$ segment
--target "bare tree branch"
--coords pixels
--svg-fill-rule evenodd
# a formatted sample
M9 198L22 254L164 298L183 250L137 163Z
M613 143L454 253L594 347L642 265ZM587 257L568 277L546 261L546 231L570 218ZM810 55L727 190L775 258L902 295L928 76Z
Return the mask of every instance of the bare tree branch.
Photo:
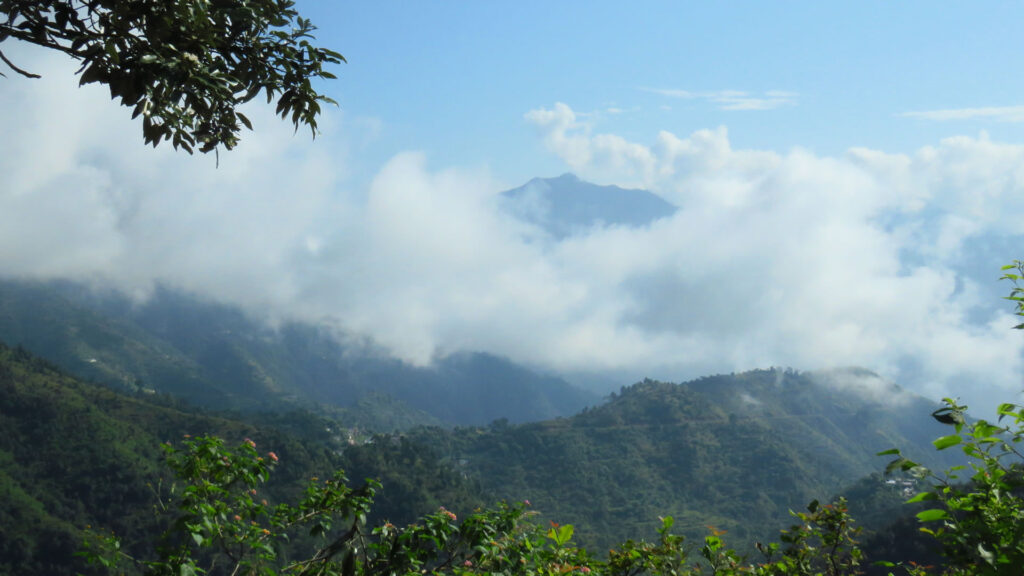
M37 74L32 73L22 69L17 66L12 62L3 54L2 50L0 50L0 59L9 67L16 72L26 77L31 78L41 78L41 76ZM0 75L4 75L1 72Z

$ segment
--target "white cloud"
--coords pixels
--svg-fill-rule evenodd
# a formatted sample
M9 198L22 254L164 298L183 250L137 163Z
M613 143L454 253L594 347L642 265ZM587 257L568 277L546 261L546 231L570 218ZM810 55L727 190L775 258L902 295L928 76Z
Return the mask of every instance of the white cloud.
M759 95L744 91L730 90L708 91L692 91L676 89L641 88L641 90L661 95L670 98L692 100L702 100L710 103L720 110L733 111L751 111L770 110L798 104L799 93L789 91L771 90Z
M608 227L557 242L500 210L499 188L485 171L432 169L423 153L397 153L365 188L347 180L350 121L333 113L324 119L326 136L314 143L276 119L266 106L250 110L258 129L214 168L213 159L143 148L139 130L102 90L77 90L66 66L44 58L36 62L47 78L34 82L11 78L0 84L0 124L0 162L0 275L97 281L141 294L160 281L274 317L331 322L341 330L371 337L408 361L428 363L435 354L465 349L489 351L558 371L603 371L675 379L772 365L802 368L861 365L932 394L971 391L963 382L985 382L1006 394L1019 388L1022 342L1004 305L983 302L976 287L987 280L957 276L956 266L972 257L966 240L983 236L1024 234L1024 147L994 142L984 136L950 138L908 156L855 148L843 157L824 157L799 149L784 153L733 149L725 127L679 136L663 130L650 145L596 132L565 103L527 113L548 148L586 179L648 187L681 207L676 215L643 229Z
M981 119L986 119L1004 123L1015 123L1024 122L1024 104L1014 106L969 108L913 111L900 114L900 116L918 118L937 121L947 121Z
M646 335L656 358L672 358L684 366L699 366L709 357L737 368L773 365L809 367L856 364L876 369L891 378L914 376L918 390L949 394L973 380L1015 391L1019 381L1022 344L1004 305L980 301L974 286L989 279L958 277L953 268L973 257L964 251L964 240L983 235L1024 235L1019 218L1024 181L1024 147L992 142L987 136L950 138L908 157L855 148L842 158L820 157L798 149L785 154L731 149L725 128L698 131L684 139L663 131L653 145L633 149L615 159L626 168L619 178L630 181L638 171L646 176L644 184L683 208L672 220L641 231L596 234L577 242L589 247L588 254L575 254L573 259L597 261L620 272L613 280L634 305L619 322ZM574 166L584 178L607 179L607 162ZM969 311L985 306L988 320L979 324L969 319ZM589 135L592 144L605 135ZM620 262L611 255L629 253Z
M611 174L621 174L625 171L629 171L639 178L644 179L655 169L654 158L646 147L626 141L624 138L610 134L590 135L590 125L577 121L577 114L564 103L556 103L553 109L535 109L525 114L524 118L538 128L543 135L544 142L548 149L563 159L574 170L595 165L603 166Z

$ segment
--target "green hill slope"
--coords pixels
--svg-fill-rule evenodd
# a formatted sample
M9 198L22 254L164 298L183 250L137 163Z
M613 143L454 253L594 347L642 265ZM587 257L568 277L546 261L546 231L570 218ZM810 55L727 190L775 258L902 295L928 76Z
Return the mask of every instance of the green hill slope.
M878 379L863 371L800 374L792 371L762 370L731 376L717 376L680 385L648 381L624 389L606 404L570 418L513 426L498 423L486 429L458 429L452 435L434 429L419 433L480 482L486 491L512 500L528 499L549 518L576 525L581 541L602 548L622 538L653 535L657 516L674 515L677 527L695 536L705 534L707 525L730 531L734 542L769 537L788 522L788 509L801 509L814 498L827 499L844 486L884 467L885 461L874 454L897 444L924 461L944 466L922 438L932 439L942 431L928 416L935 406L894 389L885 404L866 396L863 389L827 387L826 382L837 377ZM898 395L902 404L896 410L891 406Z
M877 381L869 372L851 371L803 374L771 370L708 378L680 385L648 381L620 390L605 404L568 418L518 425L499 420L484 428L424 428L405 434L354 436L340 425L306 413L253 415L263 426L193 411L151 394L131 396L79 381L22 349L0 349L0 573L37 574L66 573L79 568L72 556L85 525L112 528L145 548L158 531L153 487L167 486L157 447L160 442L190 434L214 433L235 442L246 436L276 451L284 462L268 491L272 498L293 499L305 479L342 467L355 479L373 477L383 480L375 517L402 524L443 504L461 515L482 502L499 499L528 500L549 519L577 525L578 539L598 552L624 538L652 536L658 516L673 515L680 530L701 537L709 526L729 530L731 543L768 538L789 521L787 509L800 509L814 498L828 498L843 486L885 465L874 453L895 444L914 455L915 438L931 439L941 431L929 425L931 404L892 388L877 398L852 385L851 380ZM852 490L881 502L858 507L865 516L890 514L899 498L878 479L863 481ZM922 446L916 458L942 468L929 446Z
M350 461L341 452L346 443L337 424L306 413L252 416L275 425L270 427L204 413L176 405L175 401L146 394L132 396L76 379L23 349L0 345L0 574L43 575L88 571L74 556L86 526L115 530L142 553L155 542L167 519L154 513L158 492L167 498L171 481L162 462L161 442L178 440L184 435L215 434L236 443L247 437L278 453L283 464L273 477L267 493L269 499L295 501L311 476L329 476L336 468L351 467L355 484L367 475L383 479L381 514L405 523L445 502L454 509L466 510L480 503L473 486L419 445L408 448L419 458L401 462L401 469L385 461Z

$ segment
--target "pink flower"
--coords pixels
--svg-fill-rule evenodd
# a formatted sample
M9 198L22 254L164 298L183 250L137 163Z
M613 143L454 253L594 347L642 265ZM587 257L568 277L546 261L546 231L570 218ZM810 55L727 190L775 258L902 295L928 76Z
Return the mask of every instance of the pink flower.
M241 516L236 514L233 518L234 518L235 521L240 521L242 520Z
M453 513L442 506L439 510L453 522L457 520L457 516Z
M245 438L244 443L253 448L255 448L256 445L255 442L248 438Z
M273 452L269 452L268 455L268 456L272 461L277 462L279 459L277 455Z
M526 507L530 507L531 505L530 501L527 499L528 500L524 500L523 503Z
M467 560L462 564L466 567L470 567L473 565L472 561L468 560Z
M581 568L581 572L587 574L591 572L591 569L588 567L584 566L582 567Z

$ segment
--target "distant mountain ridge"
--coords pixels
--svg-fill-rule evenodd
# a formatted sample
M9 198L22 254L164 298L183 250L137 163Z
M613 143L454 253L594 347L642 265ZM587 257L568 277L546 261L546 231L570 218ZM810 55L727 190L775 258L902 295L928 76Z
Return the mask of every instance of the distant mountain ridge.
M508 210L517 217L540 227L556 238L560 239L587 231L595 226L617 226L640 227L648 225L659 219L671 217L678 208L657 195L645 190L598 185L581 180L569 172L555 178L534 178L522 186L502 193Z
M161 289L148 301L139 305L116 293L98 294L78 285L0 280L0 341L22 346L77 375L129 390L148 390L175 395L202 406L240 410L286 409L295 406L311 408L321 403L343 410L362 407L349 415L371 429L384 430L427 424L470 425L503 418L518 422L570 415L600 399L594 394L574 387L558 377L542 375L493 355L468 352L439 359L433 367L414 367L375 350L341 344L331 333L312 325L288 324L273 330L233 307L203 301L179 292ZM365 411L376 405L378 413Z
M864 476L882 471L887 461L876 453L897 446L917 461L942 469L959 462L957 454L933 451L930 441L946 431L928 416L937 406L932 402L895 388L898 404L853 388L832 386L829 377L867 378L873 387L878 376L862 370L801 373L775 369L706 377L682 385L648 380L622 389L604 404L568 418L518 425L493 425L485 430L457 430L451 433L423 431L425 442L432 442L461 462L466 475L477 478L487 492L511 500L529 499L548 519L574 524L581 541L600 549L623 537L654 536L657 516L673 515L677 527L692 537L703 537L709 525L730 531L733 541L769 538L789 522L789 510L800 510L813 499L827 499Z

